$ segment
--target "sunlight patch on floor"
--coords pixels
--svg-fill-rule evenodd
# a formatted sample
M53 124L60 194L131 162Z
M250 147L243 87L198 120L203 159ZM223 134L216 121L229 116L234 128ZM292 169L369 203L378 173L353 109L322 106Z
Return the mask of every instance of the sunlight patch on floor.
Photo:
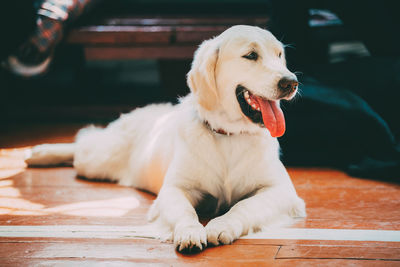
M81 202L63 205L57 206L52 208L48 208L44 209L45 212L50 213L59 213L68 215L79 216L90 216L117 217L122 216L126 214L130 211L136 208L140 205L139 201L134 197L122 197L124 198L119 198L100 200Z

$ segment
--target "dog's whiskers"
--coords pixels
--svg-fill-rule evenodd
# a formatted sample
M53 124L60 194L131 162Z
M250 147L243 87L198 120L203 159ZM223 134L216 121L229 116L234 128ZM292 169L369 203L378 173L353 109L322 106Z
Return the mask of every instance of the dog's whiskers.
M296 49L295 45L293 44L285 44L283 45L285 49L286 48Z
M297 77L299 75L303 75L303 72L299 71L295 71L293 72Z

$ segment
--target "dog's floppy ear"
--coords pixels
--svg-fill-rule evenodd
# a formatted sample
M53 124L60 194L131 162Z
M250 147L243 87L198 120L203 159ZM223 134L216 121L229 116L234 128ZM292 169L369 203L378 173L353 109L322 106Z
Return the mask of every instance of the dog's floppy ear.
M187 83L192 92L196 95L199 104L208 110L212 110L216 106L218 98L217 88L216 87L215 70L218 57L219 48L217 43L215 39L211 39L203 42L200 46L195 53L194 58L191 69L187 76Z

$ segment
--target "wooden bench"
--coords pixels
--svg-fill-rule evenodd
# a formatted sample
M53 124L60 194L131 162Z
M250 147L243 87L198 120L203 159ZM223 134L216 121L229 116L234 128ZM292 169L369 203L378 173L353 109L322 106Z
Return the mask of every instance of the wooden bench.
M93 21L78 27L71 30L67 38L67 43L82 46L86 60L136 59L191 59L195 50L202 41L217 35L233 25L241 24L254 25L265 28L269 21L267 16L234 15L223 17L215 15L211 16L184 16L165 15L161 16L115 16Z

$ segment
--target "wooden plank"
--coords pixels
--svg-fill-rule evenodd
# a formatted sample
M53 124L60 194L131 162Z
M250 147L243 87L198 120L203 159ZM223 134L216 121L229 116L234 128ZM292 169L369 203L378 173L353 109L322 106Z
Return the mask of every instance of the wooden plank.
M357 219L353 218L337 218L333 220L331 219L315 219L311 216L313 216L312 209L308 216L305 220L301 220L293 224L291 227L302 228L315 228L319 229L323 228L336 229L371 229L394 230L400 230L400 221L396 220L387 220L379 218L379 214L376 218L361 218Z
M390 260L400 260L400 248L376 247L366 249L365 247L353 247L331 246L312 246L314 245L306 246L302 245L302 246L297 245L295 246L282 246L279 251L276 257L278 259L302 258L313 259L326 259L330 258L335 259L355 259Z
M8 258L0 261L1 266L21 267L26 266L77 266L81 267L92 266L99 267L120 266L161 266L172 266L177 267L196 266L201 267L206 266L213 267L236 266L271 266L277 261L273 260L256 260L241 262L233 259L215 260L181 259L108 259L67 258L63 259L59 258L55 259L20 259L22 258L12 259Z
M130 16L110 17L102 19L96 22L99 25L119 25L148 26L202 26L209 25L213 26L220 25L235 25L239 24L258 25L266 25L269 20L266 16L231 16L227 15L223 16L196 16L194 15L190 17L180 16L169 16L136 16L134 17Z
M399 220L400 216L400 209L395 207L400 207L399 189L394 187L376 188L367 189L347 188L345 190L338 188L321 188L320 190L310 189L304 190L300 188L297 189L298 194L307 202L307 212L310 218L317 219L347 220L352 219L360 220L375 219L379 216L379 219L385 221Z
M15 226L17 225L8 226L0 225L0 237L47 237L70 238L97 238L114 239L121 238L123 239L140 237L157 238L159 235L158 228L153 225L145 224L136 226L118 226L114 225L110 226L90 225L62 225L34 226L30 225L24 226ZM260 240L271 239L304 240L323 240L330 241L334 240L374 242L389 242L400 243L400 231L380 230L328 229L312 229L290 228L283 228L265 231L240 237L244 239L255 239ZM92 216L89 212L87 216Z
M54 224L101 224L106 222L120 225L126 223L129 225L147 223L146 215L154 197L146 193L146 197L131 188L110 185L102 187L45 187L25 187L17 188L9 187L1 188L0 193L0 224L4 225L11 224L15 225Z
M86 216L80 216L68 215L60 213L56 213L41 215L31 212L30 214L26 213L23 215L0 215L0 224L3 225L39 225L37 226L44 225L109 225L122 226L127 225L131 226L142 225L147 223L146 215L146 211L144 211L144 214L134 213L129 213L122 216L113 216L115 217L104 215L106 216L101 216L98 214L92 213L92 215Z
M89 242L84 240L66 241L61 240L55 241L48 241L42 240L39 242L32 242L28 243L22 242L0 244L0 262L2 266L30 266L37 264L53 266L59 264L77 264L81 266L104 263L109 264L128 265L133 263L146 264L168 264L176 266L192 264L200 266L228 266L249 266L250 263L256 266L306 266L324 266L328 264L332 266L394 266L398 266L398 262L381 260L377 261L373 260L363 261L352 259L347 260L343 259L283 259L281 258L273 259L278 251L279 246L236 245L224 246L213 248L208 248L203 252L199 254L183 255L176 252L172 244L161 244L155 240L116 240L104 242L100 240ZM361 259L360 254L357 258Z
M217 35L231 26L240 24L255 25L262 27L267 27L268 19L264 17L168 17L119 17L115 18L109 18L99 21L97 25L93 23L90 25L80 27L71 31L67 37L67 42L74 44L81 44L85 46L102 45L129 45L136 46L141 44L164 45L168 44L172 45L186 43L190 43L193 45L197 45L202 41ZM172 54L172 58L182 58L176 54ZM131 54L131 57L137 57L137 54ZM163 49L162 46L157 49Z
M45 259L70 258L93 259L112 259L135 260L160 260L164 261L169 259L180 260L184 262L211 261L222 261L229 259L236 258L238 262L248 262L272 260L278 251L279 246L265 246L251 245L239 246L229 245L218 247L211 247L198 254L184 255L176 252L174 245L171 243L162 243L158 240L137 239L133 240L83 240L79 239L75 240L68 239L67 241L60 240L53 242L29 242L0 243L0 262L6 258Z
M236 241L235 244L241 245L250 244L267 245L290 246L304 245L307 246L329 246L352 247L363 247L367 248L380 247L396 248L400 248L400 242L393 242L371 241L366 241L332 240L305 240L283 239L247 239L243 238Z
M289 168L288 171L290 176L296 178L292 180L297 189L319 189L323 187L336 188L355 188L359 189L368 188L374 188L378 189L386 187L387 188L400 188L400 185L377 180L365 179L364 178L352 177L341 171L332 169L320 168L301 168L298 167L294 168Z
M41 168L29 169L16 175L10 177L4 176L0 185L0 225L32 225L71 224L100 224L109 223L115 225L121 225L126 224L130 225L147 223L146 214L155 196L135 189L105 182L96 182L78 179L76 177L76 171L70 167L62 168Z
M400 262L396 261L372 260L361 260L353 259L355 260L341 259L278 259L274 261L274 266L284 267L289 266L303 267L322 266L329 266L352 267L356 266L369 267L398 267Z
M202 41L218 35L233 25L225 25L201 26L197 25L191 26L180 26L173 28L150 26L152 27L132 26L90 26L84 27L71 31L67 38L67 42L74 44L83 44L84 46L103 45L128 45L137 46L142 44L161 45L171 45L189 43L196 45Z
M187 46L164 46L154 47L150 46L144 47L85 47L85 55L88 60L92 60L129 59L185 59L192 58L195 50L198 47L191 45Z
M263 260L259 261L255 260L250 262L239 262L232 259L227 259L219 261L179 260L168 259L162 260L140 260L118 259L82 259L76 258L58 259L24 259L18 258L16 259L8 258L6 259L2 259L1 266L13 267L17 266L22 267L29 266L78 266L82 267L93 266L99 267L118 266L172 266L176 267L180 266L184 267L189 266L197 266L201 267L205 266L212 267L216 266L221 267L230 266L234 267L239 266L267 266L265 267L273 266L284 267L291 266L302 267L325 266L338 266L345 267L349 266L378 267L385 266L383 267L399 266L399 262L393 261L367 260L363 261L357 260L334 260L330 259L320 260L301 259L291 260L271 260L267 261Z
M63 258L65 259L59 258L54 259L52 258L41 259L23 258L4 258L0 259L0 263L2 267L19 267L46 266L50 267L57 266L61 266L66 267L70 266L89 267L98 267L121 266L139 266L137 267L146 266L165 266L169 264L171 266L176 264L176 261L166 260L161 262L155 260L151 261L148 260L146 261L118 259L101 259ZM201 267L201 264L196 265Z
M393 242L371 241L359 241L337 240L304 240L282 239L247 239L243 238L235 241L232 245L257 245L264 246L262 245L279 246L315 246L325 246L348 247L364 247L365 249L377 247L400 248L400 242ZM23 242L27 243L44 242L69 242L70 238L42 237L3 237L0 239L0 243L8 243ZM119 241L124 242L131 242L129 241L138 238L116 239L109 238L108 241L113 242ZM83 242L89 240L86 238L74 238L71 240L78 242ZM137 227L134 225L125 224L120 227ZM96 227L101 227L109 224L104 224L102 225L93 225ZM86 227L91 227L91 225L86 225ZM62 228L66 225L61 225ZM75 225L76 228L80 225ZM152 240L147 238L146 238L146 240Z
M139 26L86 26L70 32L67 38L67 42L74 44L95 45L116 45L114 44L123 45L130 44L134 45L151 43L152 44L167 44L170 42L173 31L172 27L160 26L151 26L147 27Z
M396 242L400 242L400 231L391 230L387 230L369 229L370 230L362 229L329 229L325 228L323 229L301 228L276 228L274 229L261 231L261 232L250 234L242 238L249 239L282 239L305 240L340 240L363 241L377 241Z
M119 189L124 192L139 194L143 198L148 195L151 199L151 194L144 193L133 188L117 185L117 184L105 181L93 181L77 177L77 171L72 167L40 167L36 168L30 168L24 169L24 172L12 177L12 187L21 189L26 188L41 188L45 187L51 189L57 187L64 188L79 187L83 189L86 188L90 188L94 189L99 188L115 190Z

